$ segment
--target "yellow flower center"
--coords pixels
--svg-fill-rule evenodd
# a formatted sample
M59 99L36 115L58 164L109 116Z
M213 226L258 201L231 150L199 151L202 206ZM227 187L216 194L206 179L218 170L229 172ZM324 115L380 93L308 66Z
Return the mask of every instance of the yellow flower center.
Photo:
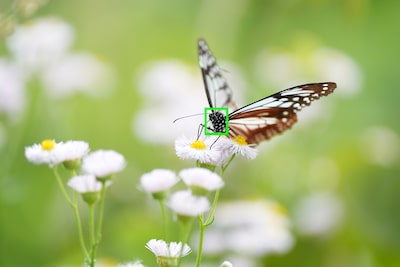
M43 150L50 150L54 149L56 144L54 140L49 139L45 139L47 140L43 140L41 143L41 146Z
M206 149L207 148L205 143L204 142L200 140L197 140L193 142L190 146L195 149L202 150Z
M248 144L245 137L244 137L240 135L234 137L231 139L240 145L247 146Z

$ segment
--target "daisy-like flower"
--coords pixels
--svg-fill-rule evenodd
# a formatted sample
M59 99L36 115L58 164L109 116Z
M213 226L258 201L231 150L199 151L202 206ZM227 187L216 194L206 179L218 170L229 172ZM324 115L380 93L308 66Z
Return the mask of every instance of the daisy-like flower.
M169 244L163 240L153 239L146 243L146 248L148 249L156 256L158 265L164 267L176 266L179 261L179 258L183 257L187 255L191 252L191 248L186 244L183 245L181 242L177 243L178 242L170 242Z
M221 177L217 174L207 169L203 168L188 168L190 169L185 169L180 172L179 175L182 179L185 184L191 189L194 194L199 195L203 195L209 192L217 190L224 186L224 182Z
M84 156L86 156L89 151L89 146L87 142L81 141L67 141L67 142L60 144L59 149L60 158L62 158L63 163L66 168L75 169L75 168L79 167L81 160Z
M190 138L183 137L176 140L175 143L175 148L177 156L182 159L193 159L201 163L214 165L218 165L221 160L222 155L221 151L215 149L211 149L211 145L216 141L210 138L203 141L196 138Z
M104 184L99 181L98 181L94 175L78 175L80 176L75 176L68 181L68 186L75 190L76 191L81 194L85 202L92 204L96 202L99 198L99 193L101 190L103 185ZM111 183L111 181L107 181L106 186L109 186Z
M112 150L99 150L94 152L93 152L83 159L82 169L85 173L94 175L98 178L106 178L113 174L121 171L125 168L126 164L125 158L120 154Z
M76 167L77 163L79 163L80 159L88 153L89 147L87 143L82 141L70 141L57 143L53 140L47 139L43 140L41 144L35 144L32 146L25 148L25 155L28 160L29 161L35 164L49 164L50 168L58 164L63 163L68 167Z
M232 138L221 138L216 144L216 149L218 149L222 151L225 155L225 160L233 155L239 155L250 159L254 159L257 155L258 154L258 150L256 148L249 146L247 142L246 141L245 137L239 135Z
M165 198L166 194L170 188L176 184L179 180L175 173L173 171L165 169L156 169L148 173L143 174L140 179L141 187L143 190L152 194L155 199L161 199Z
M77 175L79 176L75 176L68 181L68 186L70 187L79 193L83 194L84 193L98 192L100 191L102 187L102 183L98 181L94 175Z
M194 217L206 212L210 209L210 204L207 198L205 197L194 196L189 189L184 191L178 191L173 194L170 198L168 204L171 209L182 219L189 217Z
M61 143L56 143L54 140L48 139L41 141L41 144L35 144L29 147L25 147L25 155L28 160L29 161L35 164L49 164L51 167L58 164L62 162L59 158L57 153L59 152L58 147Z

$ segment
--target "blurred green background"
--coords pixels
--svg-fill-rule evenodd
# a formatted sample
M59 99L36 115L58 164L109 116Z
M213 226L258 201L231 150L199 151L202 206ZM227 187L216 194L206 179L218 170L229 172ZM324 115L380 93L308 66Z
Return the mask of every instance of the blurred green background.
M85 140L93 150L104 148L118 151L126 157L129 166L115 180L107 195L103 238L98 255L116 262L140 259L148 266L155 266L153 255L143 247L149 239L162 237L162 227L157 207L145 194L137 189L140 175L155 168L169 168L177 171L194 164L178 160L173 145L144 142L132 128L135 116L145 106L143 93L139 92L140 69L150 62L171 59L179 60L194 69L194 75L198 75L196 41L200 36L206 39L218 59L233 62L241 67L246 84L244 103L263 97L283 88L264 72L271 87L256 76L263 64L254 64L261 50L294 55L305 68L315 68L307 60L317 47L326 47L338 51L356 65L357 72L343 72L338 79L350 80L349 88L341 87L341 80L332 80L339 84L334 94L322 100L316 112L329 112L328 118L308 122L260 146L260 155L254 160L237 159L225 175L226 184L221 197L222 201L257 198L273 199L285 207L291 220L294 215L296 206L302 198L316 192L330 192L336 196L342 208L342 214L334 230L324 235L304 235L292 227L296 241L292 249L280 255L270 255L256 259L258 266L400 266L400 151L399 88L400 50L400 1L341 0L229 1L225 0L209 1L99 1L49 1L28 18L18 17L15 23L24 24L42 17L58 17L73 27L76 36L70 51L88 51L108 64L114 71L116 83L114 90L106 96L95 98L79 93L63 98L50 98L35 77L26 83L26 102L23 112L16 121L2 114L1 120L0 175L0 266L80 266L82 259L71 209L64 200L50 169L46 165L34 166L24 158L24 148L47 138L59 140ZM327 75L306 74L304 80L287 78L287 86L293 80L301 82L318 82ZM12 52L2 39L0 53L3 59L12 59ZM4 10L13 3L5 1L0 7ZM186 110L181 110L181 117L191 113ZM348 90L348 94L338 92Z

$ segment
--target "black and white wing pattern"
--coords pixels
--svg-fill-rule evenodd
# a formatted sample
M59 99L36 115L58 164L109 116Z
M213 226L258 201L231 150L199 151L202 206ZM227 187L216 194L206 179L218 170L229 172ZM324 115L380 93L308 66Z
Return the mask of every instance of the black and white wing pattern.
M206 93L209 106L214 108L217 107L236 107L232 100L232 90L228 85L225 79L222 75L218 65L214 56L213 56L206 43L203 39L199 39L198 44L199 59L199 63L201 70Z
M235 110L229 114L229 136L232 137L240 135L246 138L247 144L257 144L264 140L268 140L275 135L279 134L290 128L297 120L296 113L306 106L310 105L312 101L316 100L333 92L336 87L336 83L330 82L314 83L300 85L286 89ZM199 61L205 87L207 97L210 107L234 107L232 99L232 92L220 71L215 59L204 40L200 39L198 42L199 54ZM223 123L223 121L214 121L211 119L212 123Z
M304 107L310 105L312 101L316 100L333 92L336 87L336 83L329 82L323 83L314 83L301 85L286 89L238 109L229 114L229 134L231 137L240 135L246 138L247 143L252 144L257 144L263 140L267 140L277 134L279 134L290 128L297 121L297 117L296 113Z

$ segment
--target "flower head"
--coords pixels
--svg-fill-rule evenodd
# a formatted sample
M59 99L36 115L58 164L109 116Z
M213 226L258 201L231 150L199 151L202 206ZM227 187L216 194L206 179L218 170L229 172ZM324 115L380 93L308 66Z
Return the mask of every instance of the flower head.
M78 175L80 176L75 176L68 181L68 186L70 187L79 193L84 194L82 193L86 193L99 192L100 191L102 187L102 183L96 179L97 178L93 175Z
M225 154L225 158L229 158L233 155L239 155L250 159L254 159L257 155L258 154L258 150L256 148L249 146L244 137L240 135L239 135L232 138L220 138L222 139L218 141L216 145L217 147L215 148L221 150Z
M97 202L100 196L99 193L101 190L103 186L107 186L111 185L111 181L107 181L106 183L99 182L94 175L81 175L79 176L75 176L68 181L68 186L70 187L79 193L82 194L84 201L90 204Z
M214 165L218 165L222 156L221 151L215 149L211 149L211 146L214 142L214 140L210 138L204 140L199 140L194 138L190 139L185 137L183 137L175 141L175 148L177 156L182 159L194 159L202 163Z
M173 194L169 200L169 206L174 212L182 217L194 217L199 215L209 210L210 208L210 203L206 197L200 197L192 195L191 191L187 190L183 191L178 191Z
M38 164L48 164L51 166L57 165L57 164L70 161L80 160L89 151L89 147L87 143L82 141L70 141L57 143L53 140L47 139L43 140L41 144L35 144L32 146L25 148L25 155L28 160L33 163Z
M156 169L148 173L143 174L141 177L141 187L144 191L152 193L155 198L158 198L155 196L163 197L167 191L179 181L178 177L176 175L173 171L165 169Z
M182 179L185 184L191 188L192 192L196 192L198 188L202 191L214 191L223 187L224 186L224 182L221 177L217 174L207 169L203 168L188 168L190 169L185 169L180 172L179 175Z
M156 256L158 264L163 267L176 266L176 264L181 257L188 255L191 251L190 247L186 244L182 245L182 243L172 242L168 243L163 240L153 239L146 243L146 248L148 249Z
M121 171L125 168L126 164L124 157L120 154L112 150L100 150L93 152L83 159L82 168L85 173L94 175L98 178L104 178Z

